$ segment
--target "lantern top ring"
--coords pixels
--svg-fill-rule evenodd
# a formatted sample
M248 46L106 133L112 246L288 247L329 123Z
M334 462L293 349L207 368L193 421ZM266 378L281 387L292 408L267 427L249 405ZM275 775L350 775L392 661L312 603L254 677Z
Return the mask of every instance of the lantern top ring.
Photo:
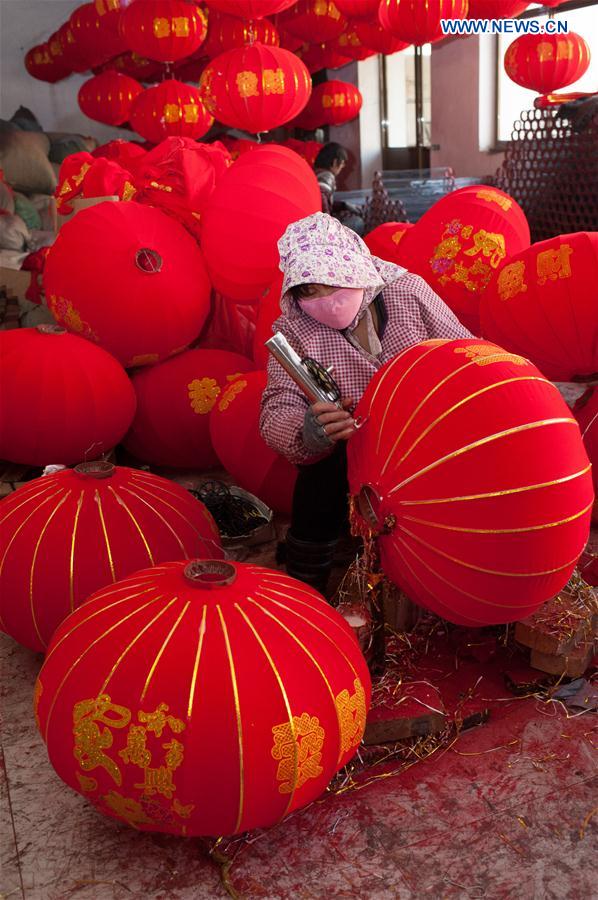
M202 560L198 559L190 561L182 572L184 576L191 585L204 589L209 589L215 587L224 587L234 582L236 578L236 570L234 565L225 561L217 560Z
M45 334L66 334L67 330L58 325L52 324L41 324L36 326L36 330L40 333Z
M142 248L137 250L135 256L135 262L138 268L144 272L151 274L160 272L163 266L163 260L160 254L155 250L148 248Z
M108 478L114 475L116 468L114 464L104 460L97 460L93 461L87 461L79 464L74 467L74 471L78 474L98 479Z

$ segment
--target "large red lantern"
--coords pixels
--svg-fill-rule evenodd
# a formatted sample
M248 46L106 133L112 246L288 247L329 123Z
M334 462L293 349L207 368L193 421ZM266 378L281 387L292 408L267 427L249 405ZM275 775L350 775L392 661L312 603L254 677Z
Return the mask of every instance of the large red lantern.
M393 54L407 48L409 44L394 36L380 25L377 20L373 22L365 21L357 21L355 24L355 32L364 47L370 48L378 53L389 55Z
M305 65L298 57L286 50L255 43L227 51L215 58L202 73L200 84L201 97L207 108L219 122L252 133L264 132L282 125L298 114L308 102L311 91L311 78Z
M278 32L274 25L267 19L252 20L242 19L214 11L210 15L208 34L206 41L202 48L206 56L213 57L234 48L257 42L269 46L279 46L280 40Z
M259 426L261 399L267 385L267 375L264 370L244 374L231 383L217 400L210 415L210 433L212 444L221 463L239 485L257 496L270 507L287 515L291 512L293 493L298 469L268 447L261 436Z
M504 68L511 81L542 94L549 94L575 82L584 75L590 65L590 49L584 38L573 32L564 35L550 34L534 34L522 35L507 48L504 59Z
M36 651L44 651L59 624L94 592L146 566L196 555L222 557L219 533L214 521L204 505L177 484L149 473L101 462L90 462L32 481L0 503L0 624L2 629L20 643Z
M100 16L94 2L88 2L79 7L74 11L69 20L75 45L75 52L79 59L84 61L90 69L126 50L126 45L120 37L110 27L106 28L106 21L104 17Z
M380 5L380 0L335 0L335 4L340 13L350 19L365 19L376 16Z
M470 330L479 333L479 310L480 298L509 256L529 247L530 239L529 226L522 210L515 200L500 190L482 185L475 185L454 191L435 203L403 238L398 248L398 262L423 277L450 307Z
M68 60L68 55L64 47L61 35L58 31L51 35L47 42L47 47L52 61L57 70L63 72L65 77L71 74L73 70Z
M105 202L78 212L74 218L63 225L46 261L44 283L47 304L57 320L68 329L102 345L128 367L157 362L183 349L198 336L209 310L210 285L200 249L182 225L160 211L137 203Z
M109 70L84 82L78 93L78 102L83 113L93 120L112 125L121 125L128 122L135 99L143 92L143 88L137 81L130 77L112 70Z
M278 21L288 32L309 42L324 42L332 40L340 36L347 26L347 20L340 12L333 0L297 0L297 4L280 16Z
M146 89L137 98L133 104L131 112L131 125L134 130L151 143L158 143L172 135L197 139L207 133L213 123L213 118L204 106L198 89L179 80L169 79L160 84Z
M598 524L598 388L594 387L586 392L575 406L574 413L577 419L588 456L592 464L592 473L594 489L596 497L592 517L594 524ZM592 584L598 584L595 580Z
M331 80L319 84L314 88L307 112L319 125L340 125L352 120L359 114L363 103L362 95L356 86L347 82L336 80Z
M367 421L348 443L350 488L356 500L357 522L377 535L383 571L414 600L454 623L469 625L501 624L526 617L565 586L587 541L593 494L590 467L577 424L557 389L530 362L491 343L468 341L427 341L404 351L375 375L356 410Z
M381 25L396 37L409 44L422 45L426 43L438 41L445 37L441 27L442 20L457 19L465 19L468 9L468 0L428 0L424 3L419 0L381 0L379 11L379 17Z
M34 711L51 762L61 778L105 814L141 830L167 832L179 835L227 835L274 824L322 794L335 772L352 758L362 738L370 702L371 682L365 661L349 626L315 591L287 576L261 567L214 560L169 563L142 571L95 595L63 623L54 637L35 688Z
M266 369L271 355L264 344L273 335L273 324L281 315L280 301L283 278L283 274L279 271L272 284L263 292L259 303L253 343L253 359L256 367Z
M135 409L135 396L129 380L121 365L106 351L56 326L42 325L35 327L0 332L0 360L2 389L0 393L0 458L24 465L73 464L89 456L108 452L119 442L131 423Z
M535 244L510 258L482 297L482 329L485 337L501 343L507 350L528 356L549 379L556 381L576 381L598 377L598 318L595 287L598 282L598 233L579 232L560 236Z
M273 15L281 12L295 5L296 0L206 0L207 5L211 9L243 19L254 19L258 20L263 17Z
M218 183L205 209L202 224L202 247L212 282L217 289L226 296L238 300L254 300L270 285L278 273L279 261L277 243L289 224L321 209L321 196L314 172L301 157L289 149L272 145L261 147L240 157Z
M398 245L408 231L414 227L413 223L401 222L387 222L375 228L364 237L364 241L373 255L379 258L392 262L397 262L398 256Z
M207 32L207 15L197 6L184 0L135 0L123 11L120 20L120 31L129 48L139 54L153 60L171 63L189 56L197 50L206 38Z
M218 458L212 446L209 431L209 413L225 388L236 376L253 369L252 362L238 354L222 351L196 349L187 351L164 363L134 373L132 379L137 397L137 413L131 428L124 441L126 448L139 459L149 463L182 468L204 469L218 464Z

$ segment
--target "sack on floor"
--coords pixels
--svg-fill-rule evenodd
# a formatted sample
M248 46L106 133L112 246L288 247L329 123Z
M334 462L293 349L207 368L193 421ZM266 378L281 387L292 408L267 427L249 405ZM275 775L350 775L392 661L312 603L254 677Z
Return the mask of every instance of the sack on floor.
M23 251L31 244L31 235L27 226L19 215L3 214L0 217L0 249L10 250Z
M12 132L0 132L0 167L4 173L4 180L14 189L27 194L36 193L53 194L57 183L56 175L48 158L50 144L46 135L38 132L14 131Z

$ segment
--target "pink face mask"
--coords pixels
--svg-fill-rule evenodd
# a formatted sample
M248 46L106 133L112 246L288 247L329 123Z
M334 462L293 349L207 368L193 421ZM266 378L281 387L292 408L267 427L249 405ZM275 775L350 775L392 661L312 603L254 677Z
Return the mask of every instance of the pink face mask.
M330 327L340 330L347 328L356 317L363 302L364 290L353 288L340 288L327 295L314 298L299 300L299 305L303 311L316 320Z

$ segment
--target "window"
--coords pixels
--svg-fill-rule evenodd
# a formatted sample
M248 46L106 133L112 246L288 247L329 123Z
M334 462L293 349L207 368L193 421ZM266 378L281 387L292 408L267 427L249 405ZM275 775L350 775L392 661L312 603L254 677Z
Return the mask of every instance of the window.
M386 92L386 139L385 143L387 147L416 147L415 69L415 52L412 45L403 51L384 57ZM423 144L429 147L430 141L431 91L431 45L427 44L422 47L423 93Z
M505 73L503 63L505 51L516 38L512 35L498 35L497 80L497 97L496 136L498 142L511 140L514 123L518 118L521 111L532 108L536 93L514 83ZM577 32L586 40L590 48L591 56L590 65L585 75L575 83L563 88L562 93L577 92L590 92L598 90L598 31L596 27L597 5L592 5L566 11L555 10L555 19L567 21L569 31ZM546 19L546 10L534 14L534 18Z

